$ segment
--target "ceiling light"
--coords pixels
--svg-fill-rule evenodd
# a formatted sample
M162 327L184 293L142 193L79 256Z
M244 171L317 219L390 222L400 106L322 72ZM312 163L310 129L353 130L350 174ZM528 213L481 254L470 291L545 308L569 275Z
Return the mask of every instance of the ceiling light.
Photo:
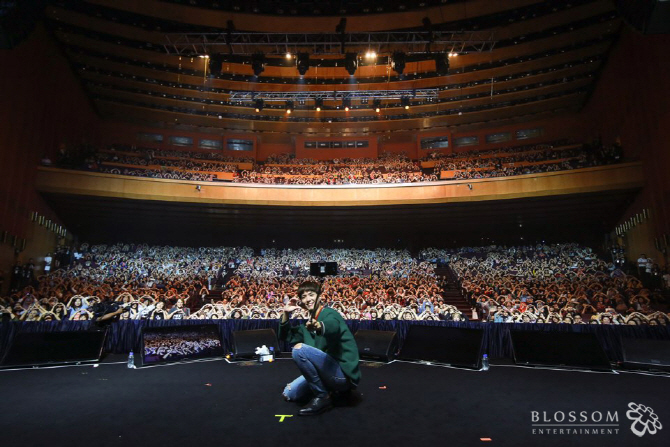
M347 113L350 109L351 103L351 99L347 97L346 97L342 99L342 105L346 112L347 110Z
M377 99L376 98L373 102L373 107L375 111L375 112L380 113L381 109L381 100Z

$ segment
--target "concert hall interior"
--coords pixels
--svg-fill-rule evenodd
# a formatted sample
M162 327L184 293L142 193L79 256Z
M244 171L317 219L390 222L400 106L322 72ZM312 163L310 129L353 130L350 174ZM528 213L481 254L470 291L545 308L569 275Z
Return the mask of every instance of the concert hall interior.
M667 385L670 369L670 57L670 1L662 0L275 0L0 0L0 123L0 394L8 405L0 420L8 445L40 445L49 442L117 445L121 442L169 445L211 441L216 435L233 444L286 444L301 435L320 445L405 442L524 445L601 442L605 445L668 444ZM338 365L335 375L302 369L320 355ZM298 389L311 398L296 406Z

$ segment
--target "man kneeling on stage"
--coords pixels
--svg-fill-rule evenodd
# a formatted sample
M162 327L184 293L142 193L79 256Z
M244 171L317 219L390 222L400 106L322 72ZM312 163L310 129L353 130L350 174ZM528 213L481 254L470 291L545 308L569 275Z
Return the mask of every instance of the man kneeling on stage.
M320 301L321 288L319 283L307 281L300 284L297 295L298 299L290 300L284 307L278 334L280 340L287 340L291 344L296 343L293 348L292 357L302 375L286 386L283 393L286 401L302 401L311 398L308 404L300 410L299 414L303 416L319 414L333 407L331 393L345 393L357 387L360 377L358 348L354 338L341 315L334 309L323 307ZM306 324L293 327L289 324L289 314L300 307L307 309L310 314L310 319Z

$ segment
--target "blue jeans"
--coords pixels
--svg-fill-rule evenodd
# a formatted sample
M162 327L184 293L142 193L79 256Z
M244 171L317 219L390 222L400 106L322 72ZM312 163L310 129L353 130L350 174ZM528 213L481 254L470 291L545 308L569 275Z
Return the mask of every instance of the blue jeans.
M288 401L296 401L305 400L310 397L325 397L329 391L345 391L350 388L350 384L338 363L334 358L319 349L300 343L293 348L292 356L302 375L286 386L283 392L283 394Z

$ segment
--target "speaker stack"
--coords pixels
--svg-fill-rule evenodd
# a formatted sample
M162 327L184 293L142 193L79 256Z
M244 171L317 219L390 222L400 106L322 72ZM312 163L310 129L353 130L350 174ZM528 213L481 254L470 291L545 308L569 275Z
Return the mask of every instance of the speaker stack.
M512 343L514 360L516 364L535 366L551 366L555 367L611 371L611 366L608 358L601 345L593 333L526 331L510 331Z
M412 325L401 349L399 358L405 360L419 360L477 369L481 367L481 355L483 337L484 333L483 329L433 326Z
M13 339L0 364L2 368L42 366L78 363L98 362L102 355L106 331L66 331L62 332L18 333Z
M359 329L354 335L357 344L360 358L375 359L387 362L393 360L398 348L398 339L396 331L385 331L367 330Z
M636 369L642 369L664 371L670 371L670 340L635 339L629 338L622 339L624 361L622 366L625 368Z

